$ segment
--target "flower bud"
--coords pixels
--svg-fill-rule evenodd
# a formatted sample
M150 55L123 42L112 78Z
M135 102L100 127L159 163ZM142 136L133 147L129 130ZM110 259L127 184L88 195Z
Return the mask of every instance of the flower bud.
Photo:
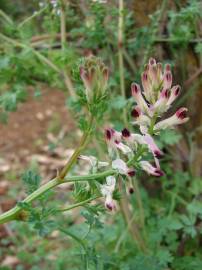
M180 94L181 89L179 85L177 85L173 87L172 86L170 96L167 103L167 106L170 106L174 101Z
M166 71L164 75L163 82L163 88L166 89L170 89L172 85L172 73L170 71Z
M169 91L168 89L164 89L160 94L160 97L159 98L155 103L152 108L153 112L154 114L154 112L160 114L161 114L166 111L167 111L169 107L168 103L169 97Z
M142 111L143 112L147 114L149 113L149 109L147 104L142 95L140 86L138 84L134 83L132 83L131 86L131 90L132 94L135 99L135 100Z
M152 99L152 86L150 82L149 75L148 77L148 72L146 71L144 71L141 76L142 85L144 90L143 92L146 99L150 102Z
M87 100L89 103L96 102L105 95L106 90L108 82L109 73L108 69L101 60L101 59L94 56L91 56L84 58L84 62L82 66L80 68L80 75L85 87Z

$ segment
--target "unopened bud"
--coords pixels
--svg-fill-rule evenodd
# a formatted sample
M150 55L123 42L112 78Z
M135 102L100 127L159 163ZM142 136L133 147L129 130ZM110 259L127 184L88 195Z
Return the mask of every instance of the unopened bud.
M84 62L80 69L80 73L81 79L82 79L86 90L86 94L87 100L89 103L96 102L103 96L105 95L106 90L108 82L109 72L107 68L101 60L101 59L94 56L90 56L85 58L84 57Z

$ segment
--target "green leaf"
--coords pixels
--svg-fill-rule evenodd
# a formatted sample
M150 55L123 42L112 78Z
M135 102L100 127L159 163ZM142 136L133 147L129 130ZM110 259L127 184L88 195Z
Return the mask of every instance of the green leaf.
M173 130L162 130L160 136L160 140L163 144L168 145L172 145L178 143L182 136L180 136L182 135Z
M165 267L169 264L167 263L171 263L172 262L174 258L171 254L169 250L163 249L162 248L158 250L156 255L158 259L161 266Z
M125 107L127 103L127 100L122 96L117 96L111 100L111 107L115 109L119 109L119 110Z
M21 178L26 188L27 193L29 194L36 190L39 186L41 181L41 178L39 174L38 174L34 171L28 170L23 173Z

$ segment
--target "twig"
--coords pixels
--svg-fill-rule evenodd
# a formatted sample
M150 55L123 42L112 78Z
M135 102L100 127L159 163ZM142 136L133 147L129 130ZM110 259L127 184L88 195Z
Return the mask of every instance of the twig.
M188 87L202 72L202 67L201 67L192 75L191 76L188 80L187 79L184 84L187 88Z
M126 237L127 231L128 231L130 226L132 226L132 222L133 222L135 218L135 214L134 214L131 219L127 225L127 227L120 236L116 244L116 245L114 250L117 254L119 250L121 244L124 239L125 235Z
M134 185L135 193L137 201L138 206L140 211L140 219L143 230L145 230L145 221L144 210L142 202L141 195L138 183L136 179L133 181Z
M125 49L124 47L123 49L123 55L125 59L128 63L130 67L134 74L135 74L137 69L136 68L135 64L131 58L130 56Z
M61 33L55 33L51 34L46 34L34 36L31 38L31 43L41 42L42 41L52 39L61 39ZM67 32L66 34L66 38L68 36Z
M162 43L160 42L170 43L181 42L186 41L188 43L202 43L202 38L197 38L193 39L185 40L182 38L178 38L162 37L156 37L154 40L154 42L159 43L157 42Z
M155 41L155 37L158 30L159 25L159 21L160 21L166 8L168 0L163 0L161 6L159 13L156 18L153 18L153 21L151 27L151 31L149 40L148 40L146 48L144 54L143 63L143 67L146 62L147 62L149 55L151 51L152 46Z
M127 199L126 194L123 194L123 192L123 188L122 186L123 184L120 178L119 180L119 189L122 194L122 197L120 201L120 205L121 211L127 226L128 227L131 234L139 249L143 251L146 251L146 249L144 241L142 238L137 225L135 222L131 222L132 217L133 218L129 209L129 203Z
M30 21L41 14L42 13L47 9L48 5L44 7L38 11L35 11L31 16L27 18L18 25L19 28L23 27L22 26Z
M4 18L6 22L7 21L10 25L13 25L13 21L12 20L4 11L0 9L0 16Z
M61 6L60 22L61 36L61 48L64 53L67 44L66 43L66 19L65 15L66 7L66 2L65 0L61 0L60 2ZM63 74L64 78L65 86L66 84L67 89L69 89L70 95L74 98L76 97L73 85L70 77L69 74L68 70L64 70Z
M66 21L65 14L66 8L66 4L64 0L60 0L61 9L60 20L61 37L61 43L62 49L64 52L66 45Z
M120 85L121 90L121 94L125 99L126 97L125 88L124 75L124 71L123 54L123 25L124 21L123 12L124 7L123 4L123 0L119 0L119 11L118 28L118 51L119 67ZM124 124L128 123L127 122L127 115L125 107L123 110L123 116Z

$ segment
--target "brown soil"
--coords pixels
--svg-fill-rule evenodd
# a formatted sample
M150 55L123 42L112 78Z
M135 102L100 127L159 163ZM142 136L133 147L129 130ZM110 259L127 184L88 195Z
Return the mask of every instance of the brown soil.
M54 131L54 127L59 133L59 129L63 127L68 126L68 130L71 130L74 126L72 118L65 105L64 102L66 98L64 93L57 89L51 89L43 88L41 97L33 97L33 93L32 89L29 89L30 94L28 100L24 103L19 105L17 112L10 113L9 118L8 124L4 125L0 123L0 156L6 157L9 154L20 155L24 155L24 153L36 153L38 149L37 144L37 140L45 143L47 142L47 133L51 127L52 123L52 130L50 132Z

